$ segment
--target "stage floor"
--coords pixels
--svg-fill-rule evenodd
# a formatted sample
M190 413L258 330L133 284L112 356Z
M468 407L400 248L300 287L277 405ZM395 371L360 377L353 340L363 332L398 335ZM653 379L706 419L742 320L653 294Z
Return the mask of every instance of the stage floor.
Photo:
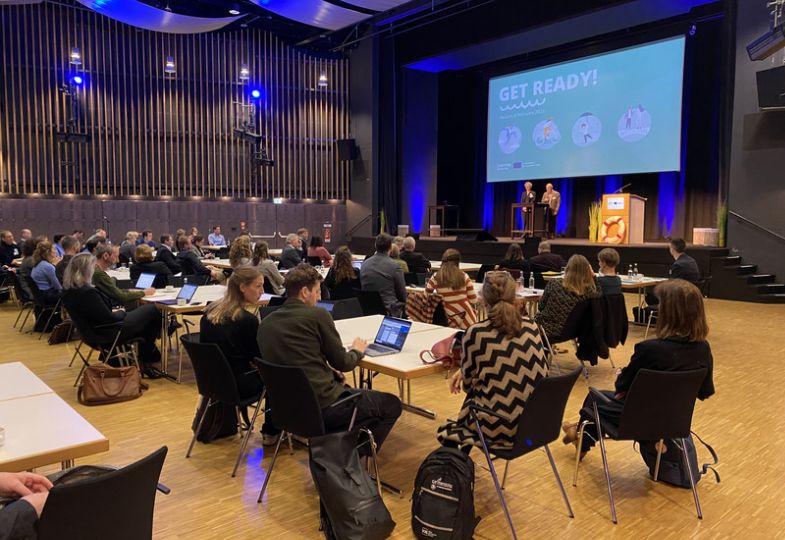
M622 248L663 248L667 249L669 242L665 241L659 241L639 243L619 244L603 244L591 242L587 239L581 238L557 238L546 240L552 245L575 246L609 247ZM421 236L419 240L421 242L427 241L450 242L454 242L458 241L458 236L447 236L437 237ZM507 236L496 237L498 242L507 244L524 242L524 238L514 238ZM719 249L712 246L696 246L692 244L688 244L689 247L700 249ZM545 242L545 239L540 240Z

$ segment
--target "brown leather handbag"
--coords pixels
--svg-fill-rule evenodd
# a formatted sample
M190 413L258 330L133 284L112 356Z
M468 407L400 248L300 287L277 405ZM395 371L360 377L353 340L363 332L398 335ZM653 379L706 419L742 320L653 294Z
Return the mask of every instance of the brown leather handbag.
M148 387L142 382L140 373L136 366L114 367L104 364L86 366L78 391L78 401L82 404L87 406L115 403L136 399L142 395L142 391Z

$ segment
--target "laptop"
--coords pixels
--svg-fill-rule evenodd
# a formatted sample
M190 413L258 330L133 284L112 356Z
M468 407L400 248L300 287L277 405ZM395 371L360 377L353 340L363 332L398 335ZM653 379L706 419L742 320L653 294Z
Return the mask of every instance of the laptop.
M356 260L352 262L353 269L354 268L360 270L362 266L363 262L363 261Z
M335 306L335 304L334 303L324 302L317 302L315 307L319 307L324 309L331 313L332 313Z
M185 299L186 304L190 303L198 287L198 285L190 283L187 283L182 286L175 299L161 300L155 302L168 305L176 305L179 299Z
M403 347L412 325L411 321L404 320L390 317L384 317L373 344L367 346L365 353L367 356L374 357L395 354L401 351Z
M152 287L156 276L156 274L150 273L141 273L135 285L136 289L144 289Z

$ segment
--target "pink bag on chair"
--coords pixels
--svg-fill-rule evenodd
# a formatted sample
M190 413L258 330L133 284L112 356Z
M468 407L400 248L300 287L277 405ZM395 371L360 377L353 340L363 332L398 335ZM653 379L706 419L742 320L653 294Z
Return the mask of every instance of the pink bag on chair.
M458 331L434 344L430 350L424 350L420 352L420 359L425 364L433 364L441 361L444 368L449 369L460 365L461 357L461 344L464 332ZM425 358L430 356L430 359Z

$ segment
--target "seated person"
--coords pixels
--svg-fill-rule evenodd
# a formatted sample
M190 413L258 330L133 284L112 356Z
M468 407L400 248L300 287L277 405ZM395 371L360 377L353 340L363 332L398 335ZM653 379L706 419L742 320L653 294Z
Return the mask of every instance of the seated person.
M80 248L80 242L73 236L70 235L62 237L61 241L61 246L63 249L63 256L56 266L56 276L59 282L62 284L64 277L65 270L71 258L79 252Z
M283 306L266 316L259 325L258 342L262 358L270 362L300 367L308 378L319 402L327 431L341 431L347 429L352 417L355 404L348 402L334 408L329 405L352 394L362 394L356 404L357 410L355 428L369 428L377 443L380 448L401 413L401 401L394 395L371 390L355 389L343 384L343 376L339 372L351 372L363 356L367 343L355 337L350 350L346 350L332 318L326 310L314 307L320 297L320 275L316 269L303 263L287 273L285 280L287 299Z
M195 276L200 277L204 282L208 282L210 279L221 282L224 278L222 271L211 267L207 267L202 264L193 252L191 248L191 240L186 236L178 238L178 248L177 261L182 271L183 276Z
M130 308L136 301L145 296L151 295L155 293L155 289L150 287L143 290L131 289L126 290L118 288L113 278L107 274L107 271L117 265L119 254L119 248L107 242L99 244L96 248L95 253L96 262L91 272L92 284L112 302L116 305L122 305Z
M234 239L231 244L229 252L229 260L231 268L235 269L243 267L250 267L252 264L253 253L251 249L250 241L250 237L245 234Z
M61 259L64 253L61 244L62 238L66 235L58 232L58 234L53 235L52 243L55 250L56 256Z
M263 292L264 276L256 269L251 267L237 268L227 281L226 293L220 300L210 303L200 321L200 343L215 343L224 354L235 376L240 397L245 399L260 395L263 389L263 383L259 373L252 363L253 358L260 357L256 336L258 329L258 318L248 311L248 307L256 308L259 299ZM275 436L280 432L270 423L270 414L265 414L265 422L262 429L263 444L267 445L276 443Z
M429 260L424 257L421 253L415 252L416 242L414 238L410 236L403 239L403 249L400 255L401 260L405 261L409 268L409 272L416 273L427 273L431 271L431 264Z
M460 270L460 253L454 249L448 249L443 254L441 267L428 281L425 288L427 294L437 293L442 296L442 303L449 322L451 328L466 329L477 322L477 317L474 307L478 299L473 283L466 273Z
M107 241L105 237L97 235L93 235L84 242L82 251L94 254L96 249L99 244L106 243Z
M32 279L31 273L35 265L33 255L39 243L48 241L47 237L43 236L28 239L21 247L21 255L23 259L20 265L16 270L17 275L22 289L31 301L33 298L33 294L25 278L26 277Z
M137 240L139 236L139 233L135 231L127 231L125 240L120 245L119 255L121 263L131 263L134 259L134 255L137 244Z
M301 261L305 261L307 256L307 249L309 245L309 240L310 234L307 228L301 228L296 231L296 233L300 241L298 250L300 254Z
M192 250L196 256L200 259L208 258L212 258L215 256L210 252L202 249L204 244L204 238L200 235L196 234L191 236L192 244Z
M384 232L376 237L375 243L376 253L364 261L360 270L361 290L378 291L389 314L400 315L405 307L406 297L406 290L403 269L389 257L392 244L392 237Z
M499 262L497 266L499 269L518 270L522 272L529 272L529 265L524 258L521 246L517 243L513 243L509 247L503 260Z
M353 261L351 252L347 246L341 246L336 251L332 266L328 272L326 277L324 283L330 293L330 297L334 299L341 298L349 298L354 296L353 289L360 289L359 271L353 265Z
M286 244L282 251L280 262L280 269L291 269L303 262L303 257L301 251L301 244L302 240L296 234L292 233L286 236Z
M540 325L549 338L555 338L561 336L566 322L573 309L580 301L599 297L601 293L592 269L588 261L584 256L575 254L569 258L563 279L554 279L548 282L538 306L538 312L535 317L535 321Z
M182 270L181 266L172 250L173 250L175 244L172 235L168 234L163 234L160 238L160 244L158 247L154 260L165 264L173 275L180 273Z
M136 241L137 245L144 243L151 247L152 249L156 250L156 245L153 239L153 234L151 230L144 230L141 235Z
M220 246L222 247L227 245L224 237L221 233L221 227L217 225L212 228L212 233L208 235L208 244L212 246Z
M620 261L620 257L618 251L612 248L604 248L598 253L599 273L597 280L604 295L623 294L621 278L616 273L616 269Z
M269 256L268 245L267 241L260 241L255 244L253 254L252 265L263 275L268 287L274 294L279 295L285 294L285 290L283 286L284 282L284 278L278 270L277 265Z
M0 268L12 266L13 261L21 256L21 252L18 246L14 241L13 232L6 230L2 230L0 233Z
M483 284L482 299L487 308L489 318L468 328L463 338L461 349L461 367L450 380L451 393L458 394L462 388L467 396L456 421L449 421L438 429L437 437L443 445L459 447L468 453L472 446L482 446L466 403L470 401L504 415L504 421L478 413L480 425L489 448L499 450L512 448L515 440L518 419L524 410L526 401L539 380L548 375L548 366L539 330L529 317L522 318L516 304L516 283L507 272L488 272ZM500 382L498 375L502 373L521 374L520 378L506 377Z
M617 426L626 397L639 370L685 371L706 368L707 373L698 394L698 399L704 400L715 393L713 381L713 359L709 344L706 340L708 331L702 295L696 286L684 280L676 279L659 284L655 290L660 303L656 333L657 338L637 343L628 366L618 371L614 390L602 392L612 400L609 404L601 400L597 403L600 416L605 421ZM598 436L594 425L590 424L585 427L582 448L582 455L590 450ZM580 412L580 422L587 421L594 422L593 411L594 396L588 394ZM578 444L578 423L566 423L562 426L565 432L564 443Z
M0 497L19 497L16 501L6 505L0 511L0 539L17 540L37 538L36 523L41 514L46 502L49 492L53 485L49 479L44 476L28 472L0 472Z
M393 243L390 250L390 257L394 262L400 266L404 273L409 273L409 268L407 263L400 258L400 250L397 244Z
M129 277L135 284L141 273L148 273L157 275L154 284L159 288L167 286L171 281L173 274L169 267L162 261L154 261L152 249L147 244L142 244L136 247L134 258L135 262L130 268Z
M684 240L680 238L673 238L669 244L669 251L674 260L674 262L669 270L669 279L683 279L694 284L698 283L701 279L700 271L695 259L686 254L686 244ZM652 306L656 305L658 301L656 295L649 291L646 295L646 301L647 305Z
M332 265L332 257L329 252L324 246L324 242L322 238L318 236L312 236L310 242L307 254L310 257L319 257L323 267L328 268Z
M538 250L538 255L532 257L529 261L532 270L537 271L547 271L560 272L566 263L563 257L559 254L551 253L551 246L550 242L545 241L539 243Z
M119 344L135 338L141 338L138 348L140 365L144 374L151 378L157 378L161 376L152 370L151 364L158 362L161 357L155 343L161 331L161 313L154 304L147 304L128 312L120 310L113 311L110 299L98 289L94 275L101 261L88 253L80 253L72 259L66 271L64 281L63 304L72 317L78 318L91 326L99 335L103 334L97 326L121 322ZM105 330L104 338L111 341L117 329ZM108 256L105 251L101 257ZM111 247L115 252L119 248Z
M31 272L31 277L36 286L44 299L47 306L54 306L60 298L62 286L56 275L55 265L59 262L53 245L50 242L46 241L38 244L33 255L33 260L34 266Z

